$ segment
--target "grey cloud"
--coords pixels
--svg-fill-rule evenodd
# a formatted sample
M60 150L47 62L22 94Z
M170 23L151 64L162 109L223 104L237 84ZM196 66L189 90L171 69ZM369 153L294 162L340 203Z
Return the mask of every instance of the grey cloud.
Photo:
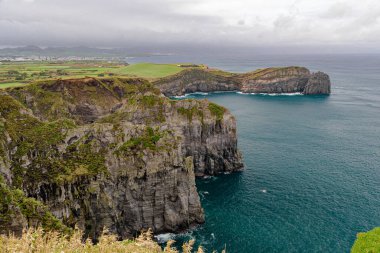
M247 46L255 46L259 47L265 45L282 46L300 44L307 46L318 44L324 45L357 43L361 38L354 34L354 30L360 31L362 38L361 43L380 41L377 8L368 8L365 13L356 13L354 7L363 4L353 0L348 0L349 3L323 0L321 11L315 12L307 0L284 0L282 7L277 7L276 0L265 0L269 3L273 1L273 6L263 10L254 8L262 1L240 0L243 6L247 5L246 9L233 9L234 2L223 0L141 0L64 0L0 0L0 45L22 45L33 44L45 46L74 46L78 45L112 47L155 47L176 45ZM227 11L223 13L219 13L217 6L224 6ZM249 13L241 17L242 11Z
M346 3L342 2L338 2L331 5L327 10L327 11L321 14L321 17L324 18L334 19L346 17L352 14L352 7Z
M294 16L286 15L280 15L274 22L274 26L277 30L278 29L284 30L289 29L293 26L295 19L295 17Z

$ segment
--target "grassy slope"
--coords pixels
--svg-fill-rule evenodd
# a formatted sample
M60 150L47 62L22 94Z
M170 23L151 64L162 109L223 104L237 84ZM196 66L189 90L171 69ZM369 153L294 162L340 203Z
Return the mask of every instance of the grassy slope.
M365 233L359 233L355 242L351 250L351 253L376 253L380 252L380 227L379 227Z

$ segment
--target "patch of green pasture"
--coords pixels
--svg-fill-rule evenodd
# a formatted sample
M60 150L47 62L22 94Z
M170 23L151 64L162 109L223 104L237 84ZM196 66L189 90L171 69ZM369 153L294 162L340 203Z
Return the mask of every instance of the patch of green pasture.
M27 85L27 83L14 82L12 83L0 83L0 89L3 89L11 87L18 87Z
M164 64L144 63L136 63L138 64L134 64L116 69L114 73L117 75L131 75L140 77L151 78L157 78L164 77L166 76L175 74L183 70L184 69L180 67L175 64Z

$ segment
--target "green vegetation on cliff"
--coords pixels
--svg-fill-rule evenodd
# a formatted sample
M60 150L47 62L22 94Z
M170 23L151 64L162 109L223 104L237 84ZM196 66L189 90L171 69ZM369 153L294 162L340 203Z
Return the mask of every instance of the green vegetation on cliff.
M192 122L193 118L196 116L200 117L202 122L203 122L204 117L204 113L203 112L199 107L199 105L195 106L193 106L189 108L180 107L177 109L178 113L179 113L184 116L190 121L188 122Z
M242 74L241 73L241 77L248 79L257 79L269 76L277 77L284 76L290 76L294 74L301 75L299 74L309 73L309 70L303 67L293 66L289 66L291 67L275 67L260 69L258 69L254 71Z
M376 253L380 252L380 227L379 227L365 233L358 233L357 238L351 250L351 253Z
M135 153L136 152L147 149L154 151L157 149L157 144L160 139L164 136L165 132L162 132L157 129L154 129L150 127L147 127L144 132L144 133L136 137L133 137L126 142L125 142L118 148L117 152L120 153L124 154L128 154L131 152Z
M62 224L62 222L55 218L52 214L44 204L38 201L33 198L26 197L22 191L18 189L12 189L7 186L4 181L4 180L0 174L0 194L1 198L0 205L0 231L8 231L12 232L10 227L14 219L26 218L28 222L36 226L40 226L48 231L58 231L64 234L67 234L71 232L71 229Z
M226 111L226 109L225 108L214 103L210 102L208 106L209 111L210 109L211 114L215 116L217 120L217 121L221 121L223 118L224 114Z
M96 174L107 171L104 165L104 159L101 148L97 153L92 152L93 145L93 141L87 141L83 143L78 143L69 146L63 156L58 147L63 142L67 132L75 127L75 123L69 119L63 119L51 122L43 122L31 115L24 106L8 95L0 95L0 114L5 120L2 129L7 132L11 140L8 148L15 151L12 155L13 179L13 185L18 188L24 186L32 186L36 185L40 182L61 182L65 179L72 179L72 175L84 175ZM24 164L26 157L31 161L26 167Z

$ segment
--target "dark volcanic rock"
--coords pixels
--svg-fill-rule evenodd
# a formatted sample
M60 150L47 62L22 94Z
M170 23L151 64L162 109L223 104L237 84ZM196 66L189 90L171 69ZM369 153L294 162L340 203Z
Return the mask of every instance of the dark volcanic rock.
M308 95L319 94L330 94L331 92L331 88L330 79L328 75L322 72L318 72L313 74L312 74L308 81L304 90L304 94Z

